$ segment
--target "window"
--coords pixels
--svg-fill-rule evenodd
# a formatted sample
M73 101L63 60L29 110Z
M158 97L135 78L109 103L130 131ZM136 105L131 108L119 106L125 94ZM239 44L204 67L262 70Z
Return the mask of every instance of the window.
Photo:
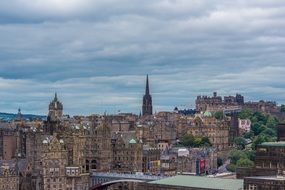
M252 190L257 190L257 185L251 184L249 184L249 188L247 189Z

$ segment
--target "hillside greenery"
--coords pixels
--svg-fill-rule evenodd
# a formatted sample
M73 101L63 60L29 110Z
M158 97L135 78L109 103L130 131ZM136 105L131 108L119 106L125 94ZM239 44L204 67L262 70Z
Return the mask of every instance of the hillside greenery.
M252 141L252 149L254 149L255 150L257 145L262 143L265 142L272 141L276 141L277 137L277 129L276 127L279 121L274 117L268 114L266 114L259 112L255 112L251 110L247 109L240 111L239 118L242 119L250 119L252 123L251 124L251 128L250 132L247 133L242 136L242 138L247 139L251 139ZM237 141L240 146L243 146L243 140L239 139L235 139L235 141Z
M198 137L191 135L193 134L185 134L182 138L180 143L184 146L187 147L199 147L208 146L212 146L212 145L208 137L200 137L196 136Z
M234 149L229 152L228 157L230 159L231 163L228 165L227 166L227 170L232 171L230 172L235 172L237 166L238 167L250 167L254 166L255 152L256 151L250 150L238 150Z
M251 127L250 131L244 134L240 137L235 138L233 141L237 149L231 150L228 155L228 157L231 161L229 165L227 165L227 170L234 172L236 169L236 167L250 167L254 166L255 155L255 151L258 144L265 142L276 141L277 137L277 125L279 121L274 117L270 115L259 112L255 112L249 109L245 109L240 112L238 117L241 119L250 119L251 123ZM252 140L251 146L248 147L247 140Z

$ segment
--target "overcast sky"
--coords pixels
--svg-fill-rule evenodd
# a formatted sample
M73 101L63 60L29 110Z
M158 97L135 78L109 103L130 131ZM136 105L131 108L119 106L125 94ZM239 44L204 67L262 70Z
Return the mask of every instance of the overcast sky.
M247 100L274 100L280 104L285 102L285 2L280 0L177 0L41 0L0 0L0 112L17 112L17 108L21 107L23 113L47 114L48 105L56 90L64 106L64 113L72 115L98 113L114 113L118 111L139 113L145 85L145 75L150 75L150 87L153 97L154 111L171 110L176 106L193 107L196 95L211 95L213 90L222 95L234 94L238 92L244 95Z

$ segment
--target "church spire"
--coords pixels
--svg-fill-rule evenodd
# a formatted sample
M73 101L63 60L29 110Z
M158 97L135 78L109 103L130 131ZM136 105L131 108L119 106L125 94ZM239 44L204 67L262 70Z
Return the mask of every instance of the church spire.
M149 85L148 74L146 78L146 82L145 95L143 97L142 114L143 116L146 115L152 115L152 98L150 94Z
M55 101L59 100L58 99L57 96L57 92L55 92L54 102Z
M146 81L146 85L145 94L148 95L149 95L149 83L148 76L147 74Z

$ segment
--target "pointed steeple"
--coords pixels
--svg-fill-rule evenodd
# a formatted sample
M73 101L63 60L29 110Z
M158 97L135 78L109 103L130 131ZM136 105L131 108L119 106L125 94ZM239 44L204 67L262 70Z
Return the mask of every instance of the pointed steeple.
M148 95L149 95L149 85L148 76L147 74L146 81L146 85L145 94Z
M19 106L18 111L18 112L16 116L16 119L21 120L22 118L21 108Z
M48 116L49 116L53 119L51 120L57 121L58 118L62 117L63 105L59 100L56 92L55 91L54 98L50 103L49 106L49 112Z
M146 82L145 95L143 97L142 114L143 116L146 115L152 115L152 98L150 94L149 85L148 74L146 78Z
M55 101L59 100L58 99L57 96L57 92L55 92L54 102Z

